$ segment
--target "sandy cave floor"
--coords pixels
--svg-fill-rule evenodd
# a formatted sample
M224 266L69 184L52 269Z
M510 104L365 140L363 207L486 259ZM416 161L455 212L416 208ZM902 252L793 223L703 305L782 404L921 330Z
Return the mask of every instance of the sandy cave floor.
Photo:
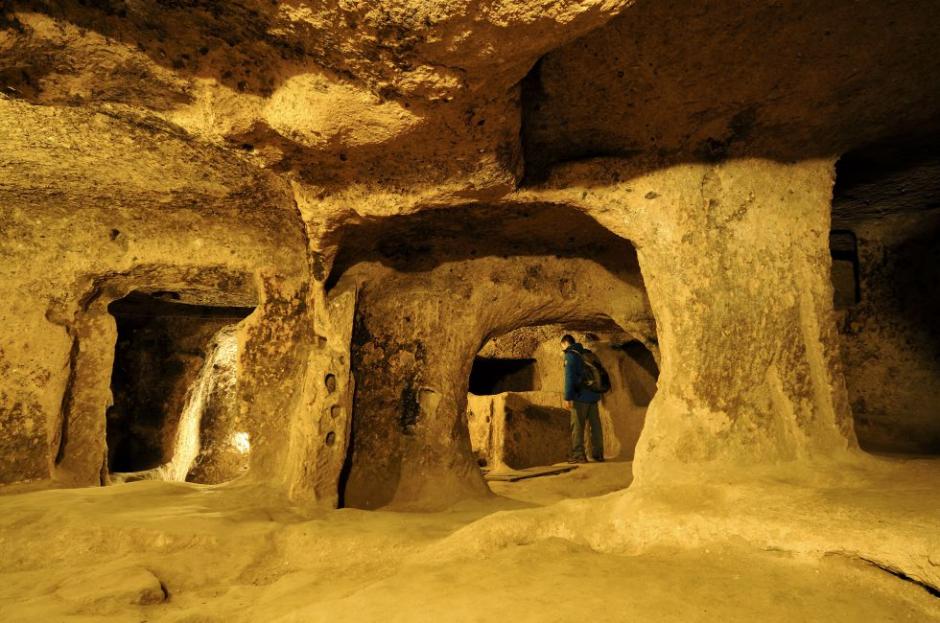
M705 544L692 515L716 524L733 511L774 532L773 516L790 501L815 516L814 502L830 504L834 517L842 516L846 504L863 504L887 492L872 491L871 499L850 490L793 490L788 484L762 485L767 499L748 505L738 503L749 491L736 487L707 500L680 492L634 504L639 493L621 491L600 497L557 502L560 498L604 494L630 482L630 463L591 464L566 474L493 485L500 496L434 514L352 511L303 513L274 503L246 485L211 487L146 481L106 488L45 491L0 497L0 621L170 621L191 623L222 621L633 621L940 621L940 600L915 583L904 581L855 557L837 554L809 555L800 548L769 547L745 529ZM907 482L897 482L887 501L919 531L939 519L932 514L937 497L923 477L935 477L940 469L935 462L919 462ZM590 545L607 532L623 551L603 551ZM685 531L686 547L662 534ZM611 514L627 515L628 527L610 521ZM657 539L644 538L645 525L656 526ZM927 503L927 515L918 519L909 513ZM808 529L826 539L826 522ZM898 516L884 515L884 523L898 522ZM664 525L667 515L682 529ZM798 534L773 537L798 541ZM628 511L656 507L648 514Z

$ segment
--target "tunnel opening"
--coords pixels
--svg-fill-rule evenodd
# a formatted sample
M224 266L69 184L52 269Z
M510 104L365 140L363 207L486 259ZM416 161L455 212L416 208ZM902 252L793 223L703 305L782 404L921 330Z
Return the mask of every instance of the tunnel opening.
M586 348L595 353L610 377L611 387L597 403L604 447L599 453L592 448L591 422L585 422L583 433L585 457L602 455L605 464L596 471L578 478L561 478L553 485L556 496L571 497L628 487L632 479L631 460L645 421L646 410L655 393L659 370L653 355L645 344L609 321L604 325L585 330L584 325L556 324L519 328L488 340L475 360L504 356L529 361L537 389L506 390L491 394L467 394L467 419L474 455L491 489L499 495L526 500L532 493L532 478L551 477L576 468L591 469L595 467L572 464L572 414L564 398L564 356L560 336L570 333Z
M513 396L512 400L528 400L519 413L536 423L551 422L552 444L518 444L519 465L549 465L566 456L567 414L557 393L548 404L531 398L547 389L541 364L534 350L505 349L489 352L485 346L495 336L510 335L519 328L553 325L617 335L617 345L633 339L620 328L629 327L647 343L655 343L655 329L634 245L580 211L564 205L537 204L508 207L471 204L379 219L368 219L335 233L338 252L326 282L328 292L356 289L357 305L351 347L351 368L356 379L348 453L339 482L341 504L357 508L406 507L420 500L425 507L489 493L481 467L491 470L493 462L472 448L469 418L480 404ZM613 358L625 353L607 346ZM625 445L631 454L635 439ZM621 456L619 445L611 456Z
M245 471L251 442L249 434L238 426L237 390L238 326L255 308L198 304L181 302L178 292L133 292L107 306L118 327L111 381L112 402L106 413L107 468L113 483L146 478L211 483L228 480Z
M832 276L846 383L858 441L863 450L880 454L940 455L940 379L940 293L935 285L940 279L940 157L940 137L928 135L896 137L846 153L837 164L833 197ZM850 295L852 268L855 272L855 297Z

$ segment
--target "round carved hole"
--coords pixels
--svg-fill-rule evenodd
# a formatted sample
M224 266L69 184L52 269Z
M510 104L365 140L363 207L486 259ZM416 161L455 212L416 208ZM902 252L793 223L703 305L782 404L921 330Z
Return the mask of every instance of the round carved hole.
M324 380L324 383L328 393L333 393L336 389L336 378L334 374L330 373L331 374L327 374Z
M331 407L330 412L331 418L335 418L339 417L342 413L342 409L339 405L335 405Z
M327 446L331 446L334 445L335 441L335 433L331 431L326 435L325 442Z

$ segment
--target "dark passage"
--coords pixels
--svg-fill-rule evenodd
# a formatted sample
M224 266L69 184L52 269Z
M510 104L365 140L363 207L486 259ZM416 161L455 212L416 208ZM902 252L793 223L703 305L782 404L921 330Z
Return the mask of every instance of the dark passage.
M831 234L832 276L846 383L859 444L865 451L896 454L940 455L940 322L940 289L936 288L940 274L940 136L926 131L915 136L901 135L848 152L837 163L832 209L833 229Z
M208 347L214 335L225 326L235 324L252 312L254 308L205 306L178 303L139 293L132 294L111 304L109 310L116 320L118 333L111 385L114 403L107 411L108 468L112 472L132 472L154 468L172 459L173 442L188 390L195 380L205 359Z
M861 301L859 282L859 263L857 245L857 239L854 233L848 230L835 230L830 233L830 250L832 261L832 267L831 271L834 297L834 308L839 309L846 309Z
M471 372L469 382L469 392L476 395L492 395L507 392L520 392L536 390L536 359L504 359L476 357Z

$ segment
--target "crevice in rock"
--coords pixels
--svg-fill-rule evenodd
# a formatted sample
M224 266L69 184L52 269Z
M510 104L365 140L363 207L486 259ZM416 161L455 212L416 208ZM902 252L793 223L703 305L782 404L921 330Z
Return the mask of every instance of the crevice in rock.
M79 339L72 329L67 327L68 332L71 338L71 343L68 360L68 375L62 399L59 415L59 429L54 464L59 465L64 459L68 442L69 424L70 415L72 408L73 394L76 376L77 363L80 351L79 344Z
M541 65L544 57L537 60L520 83L520 127L519 138L523 163L523 175L519 185L523 187L536 185L547 178L547 169L546 164L539 156L542 152L535 150L530 154L528 137L530 133L529 125L533 122L532 115L527 113L531 107L537 110L539 97L542 90L540 78Z
M846 552L830 552L830 555L834 555L863 562L870 566L885 572L903 581L908 582L920 587L933 597L940 598L940 587L918 579L909 575L903 571L895 567L861 555L856 553Z
M170 598L170 593L166 584L163 580L158 578L159 582L160 588L163 594L162 602L168 602Z

